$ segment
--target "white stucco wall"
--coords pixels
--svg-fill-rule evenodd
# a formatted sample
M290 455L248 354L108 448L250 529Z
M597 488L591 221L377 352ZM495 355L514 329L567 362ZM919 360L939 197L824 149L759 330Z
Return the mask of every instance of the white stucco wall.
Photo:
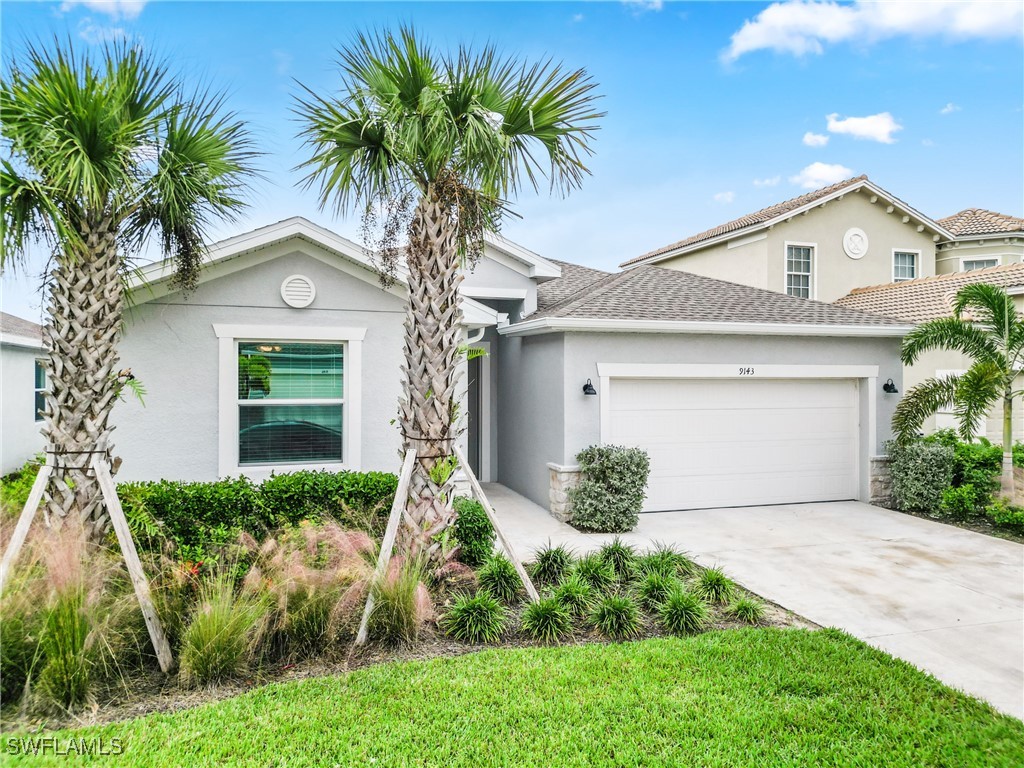
M3 343L0 347L0 422L2 426L0 442L0 474L6 474L15 470L34 456L44 450L44 442L41 432L43 424L35 421L35 360L43 356L42 351Z

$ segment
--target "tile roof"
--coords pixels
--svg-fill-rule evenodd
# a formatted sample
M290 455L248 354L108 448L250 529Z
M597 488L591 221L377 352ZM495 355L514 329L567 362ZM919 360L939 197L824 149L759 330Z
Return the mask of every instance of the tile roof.
M0 333L24 337L39 340L41 343L42 335L42 326L33 322L4 312L0 312Z
M650 265L605 276L558 304L530 316L529 320L544 318L574 318L695 322L760 323L879 326L900 325L899 321L836 305L793 297L774 292Z
M966 272L951 273L901 282L859 288L835 302L838 306L895 318L908 322L916 323L952 315L952 301L957 291L964 285L981 282L1006 288L1024 286L1024 265L1019 263Z
M1024 232L1024 219L978 208L969 208L950 216L939 220L937 222L958 237L977 235L1018 232Z
M626 261L621 266L628 266L658 255L682 248L763 223L860 182L869 180L866 174L848 179L773 205L725 223L674 243L667 245Z
M537 289L538 312L547 309L573 296L591 284L602 278L607 277L610 273L589 267L566 262L549 259L561 268L561 277L556 279L540 283Z

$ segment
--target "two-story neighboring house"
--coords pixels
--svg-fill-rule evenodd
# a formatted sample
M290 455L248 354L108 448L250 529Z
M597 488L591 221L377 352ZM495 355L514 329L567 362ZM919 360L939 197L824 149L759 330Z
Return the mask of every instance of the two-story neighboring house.
M936 273L964 272L1024 262L1024 219L978 208L971 208L939 220L938 223L951 232L954 239L937 243Z
M860 286L913 279L935 275L937 243L956 239L948 229L862 176L858 176L776 204L650 252L621 264L625 268L651 264L831 303Z

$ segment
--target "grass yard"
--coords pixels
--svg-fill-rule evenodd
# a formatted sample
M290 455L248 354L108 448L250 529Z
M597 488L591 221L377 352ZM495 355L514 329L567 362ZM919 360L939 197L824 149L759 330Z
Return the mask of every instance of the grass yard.
M122 739L124 755L98 759L131 766L546 766L748 766L1019 766L1024 764L1024 724L946 687L908 665L835 630L748 629L622 644L491 650L463 656L375 666L343 676L272 685L229 700L173 714L159 714L128 722L52 734L65 746L69 739ZM4 735L5 761L17 762L11 746L23 735ZM52 764L68 765L69 757L51 756ZM33 756L24 762L42 766L48 760Z

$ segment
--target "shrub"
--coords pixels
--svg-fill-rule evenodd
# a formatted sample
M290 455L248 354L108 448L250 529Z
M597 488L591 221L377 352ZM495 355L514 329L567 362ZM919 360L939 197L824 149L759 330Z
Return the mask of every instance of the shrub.
M299 471L273 475L262 482L259 488L259 495L274 525L296 524L305 519L318 520L326 516L331 517L347 528L356 528L376 534L382 533L390 505L397 490L397 476L381 472L353 472Z
M710 612L707 605L698 595L678 587L668 597L660 607L658 614L659 621L666 630L676 635L695 633L706 627L710 620Z
M236 595L234 579L229 569L222 569L200 586L199 605L182 635L180 653L181 679L186 684L203 685L239 676L244 672L251 656L260 639L259 631L268 612L268 606L263 596L244 591Z
M591 553L578 560L573 568L573 572L577 574L595 590L599 592L604 592L611 588L616 583L616 573L611 564L598 553Z
M616 536L612 541L602 546L599 551L599 555L612 566L617 578L624 581L631 579L635 575L637 555L633 547L622 542L620 538Z
M20 514L26 503L43 459L42 454L28 461L19 469L0 478L0 507L5 512L12 515Z
M988 516L997 526L1004 527L1017 533L1024 535L1024 508L1006 504L1002 499L997 499L985 510Z
M460 596L442 619L441 623L446 634L459 640L475 644L497 642L505 628L507 621L506 609L488 592L481 592L474 596Z
M697 595L710 602L722 604L728 603L732 598L735 591L735 584L720 568L710 568L701 572L696 581L695 590Z
M751 624L757 624L764 618L765 610L763 603L756 599L744 596L739 598L729 606L728 613L741 621Z
M472 567L479 567L493 554L495 533L482 505L473 499L455 498L453 506L457 514L454 530L455 537L459 545L458 560Z
M574 557L570 549L564 546L553 546L549 543L535 553L535 558L532 568L532 576L539 584L557 584L562 580L574 563Z
M980 505L983 509L988 502L989 494L977 492L973 484L967 484L957 487L949 487L943 491L939 511L943 515L954 518L962 519L972 516Z
M616 595L610 595L601 600L594 609L590 616L590 621L603 635L615 639L625 639L637 637L641 631L639 613L636 603L628 597Z
M917 440L905 444L889 443L890 464L894 504L900 510L932 513L938 510L941 503L943 491L952 484L954 464L954 449L938 443Z
M511 561L499 554L491 557L480 570L478 574L480 587L505 603L512 603L517 600L523 588L519 575Z
M572 616L568 609L553 596L528 605L522 614L522 627L527 634L537 640L547 643L556 642L572 633Z
M425 621L433 616L433 606L424 581L426 571L424 561L408 558L393 558L388 573L373 585L374 603L368 626L369 635L378 641L388 645L399 646L409 645L415 642Z
M658 608L680 584L674 576L666 576L662 571L653 571L642 577L637 587L637 594L642 605L651 610Z
M667 544L658 544L654 550L637 558L637 571L641 576L656 572L668 577L686 576L692 573L695 569L694 563L683 554L677 551Z
M574 616L583 616L588 614L594 603L595 596L593 587L577 572L570 572L556 588L553 594L554 598Z
M591 446L577 454L582 476L578 486L569 490L568 494L572 509L572 524L583 530L618 533L632 530L636 525L643 502L650 469L649 456L642 449L617 446Z

